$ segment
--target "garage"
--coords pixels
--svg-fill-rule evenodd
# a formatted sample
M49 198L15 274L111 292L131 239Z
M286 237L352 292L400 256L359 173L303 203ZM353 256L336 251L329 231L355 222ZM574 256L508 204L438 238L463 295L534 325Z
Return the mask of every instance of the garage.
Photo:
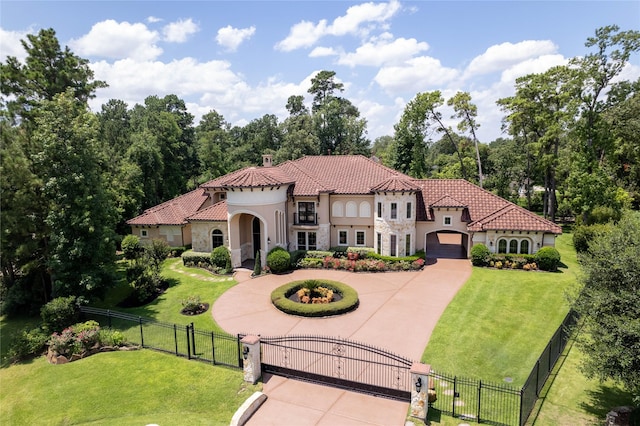
M426 234L426 245L425 243L427 257L436 258L467 259L468 235L453 231L438 231Z

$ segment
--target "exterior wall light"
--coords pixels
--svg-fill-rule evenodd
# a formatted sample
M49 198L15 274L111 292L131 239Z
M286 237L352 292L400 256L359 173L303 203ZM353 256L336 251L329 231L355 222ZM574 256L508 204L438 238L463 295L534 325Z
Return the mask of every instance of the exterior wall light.
M417 381L415 383L416 392L419 394L422 386L422 382L421 377L418 377Z
M244 360L246 360L248 358L249 348L248 346L243 346L243 352L242 350Z

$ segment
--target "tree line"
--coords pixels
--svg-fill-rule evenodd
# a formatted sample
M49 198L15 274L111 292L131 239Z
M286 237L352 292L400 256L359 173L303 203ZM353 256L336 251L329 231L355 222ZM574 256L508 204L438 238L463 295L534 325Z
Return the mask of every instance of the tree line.
M1 143L2 299L5 310L36 308L54 296L100 297L112 281L111 271L119 238L130 231L124 222L148 208L197 187L201 183L246 166L260 164L262 154L272 154L275 164L309 155L374 154L383 164L418 178L464 178L550 218L575 217L589 221L617 216L624 207L638 207L640 174L640 110L638 90L640 81L624 81L619 78L631 55L640 50L640 33L611 26L598 29L585 45L591 51L563 66L517 79L514 96L497 101L504 114L503 127L507 136L485 144L478 140L477 108L468 92L460 92L446 101L440 91L419 93L406 106L392 134L369 141L366 122L355 105L343 96L344 87L333 71L320 71L311 81L308 93L312 99L310 109L301 95L290 96L285 106L289 114L283 121L269 113L242 126L233 126L216 110L206 113L196 125L183 100L174 94L148 96L142 104L130 105L119 99L109 100L94 114L87 104L107 82L96 80L87 60L60 46L53 28L26 36L22 43L27 55L23 62L12 56L0 64L2 99L0 106ZM455 129L447 126L442 111L446 103L454 112Z

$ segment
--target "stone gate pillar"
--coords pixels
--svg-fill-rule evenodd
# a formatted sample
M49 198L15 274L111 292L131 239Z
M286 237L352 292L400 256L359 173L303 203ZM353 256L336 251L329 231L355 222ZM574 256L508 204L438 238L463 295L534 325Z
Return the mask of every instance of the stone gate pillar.
M260 337L253 335L247 335L240 341L242 350L243 363L244 381L254 384L260 379L261 375Z
M426 422L428 411L428 391L429 383L430 365L419 363L413 363L410 371L412 380L411 401L410 408L411 416L422 420Z

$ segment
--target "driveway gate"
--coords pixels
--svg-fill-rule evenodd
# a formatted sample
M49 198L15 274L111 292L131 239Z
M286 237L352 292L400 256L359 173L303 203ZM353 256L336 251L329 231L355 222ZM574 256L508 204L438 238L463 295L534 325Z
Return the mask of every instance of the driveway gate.
M360 343L338 338L317 336L285 336L281 337L261 337L262 365L263 372L325 384L337 387L407 401L411 399L411 375L410 371L413 361L387 351Z

